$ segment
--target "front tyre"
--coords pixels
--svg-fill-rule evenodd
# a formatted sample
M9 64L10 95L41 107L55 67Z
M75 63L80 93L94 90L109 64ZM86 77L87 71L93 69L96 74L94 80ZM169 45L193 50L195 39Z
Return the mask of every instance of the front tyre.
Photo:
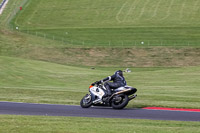
M123 94L122 95L118 95L114 96L112 100L111 101L111 105L113 109L122 109L128 104L129 100L128 96Z
M91 95L88 94L82 98L80 102L80 106L83 108L89 108L92 104L92 100Z

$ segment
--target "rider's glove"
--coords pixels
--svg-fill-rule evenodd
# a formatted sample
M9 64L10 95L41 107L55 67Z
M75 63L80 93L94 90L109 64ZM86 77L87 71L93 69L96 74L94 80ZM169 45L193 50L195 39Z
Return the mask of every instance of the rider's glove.
M102 81L96 81L95 84L97 84L97 85L102 83L100 82Z

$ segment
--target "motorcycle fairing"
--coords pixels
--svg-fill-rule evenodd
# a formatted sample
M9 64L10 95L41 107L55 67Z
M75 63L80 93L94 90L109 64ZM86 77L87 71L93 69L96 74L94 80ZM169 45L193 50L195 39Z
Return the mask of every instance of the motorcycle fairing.
M105 92L101 89L95 86L94 86L92 87L91 87L89 91L90 91L92 98L92 100L94 100L98 97L100 99L102 99L103 95L104 97Z

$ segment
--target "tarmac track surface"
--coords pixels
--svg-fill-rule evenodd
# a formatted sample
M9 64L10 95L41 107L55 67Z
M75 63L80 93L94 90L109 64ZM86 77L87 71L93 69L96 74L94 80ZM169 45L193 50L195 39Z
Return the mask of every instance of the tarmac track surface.
M137 119L141 119L162 120L166 120L187 121L200 121L200 112L195 112L179 111L159 110L139 109L138 108L132 109L128 109L126 108L122 110L115 110L109 107L93 107L85 109L81 108L80 106L66 105L46 104L37 104L25 103L5 102L0 102L0 114L19 115L33 115L54 116L65 116L84 117L88 117L109 118L120 118Z

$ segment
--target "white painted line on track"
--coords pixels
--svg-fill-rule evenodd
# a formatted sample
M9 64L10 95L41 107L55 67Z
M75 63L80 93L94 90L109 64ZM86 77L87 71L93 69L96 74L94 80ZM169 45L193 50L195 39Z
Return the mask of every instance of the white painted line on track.
M81 106L79 105L75 105L61 104L54 104L40 103L31 103L19 102L5 101L0 101L0 103L8 103L21 104L26 104L39 105L61 105L74 106Z
M0 15L1 15L7 4L9 0L6 0L4 4L0 10Z

